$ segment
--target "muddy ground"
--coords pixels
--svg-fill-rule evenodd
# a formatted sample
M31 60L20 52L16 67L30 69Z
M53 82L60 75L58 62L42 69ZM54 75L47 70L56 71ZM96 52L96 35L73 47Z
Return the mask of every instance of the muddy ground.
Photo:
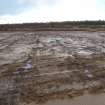
M44 103L44 105L53 105L50 103L61 99L67 100L72 104L73 99L77 97L81 97L86 94L98 94L101 98L100 94L105 94L105 32L98 32L76 31L56 31L58 32L52 31L38 31L36 32L1 32L0 35L0 105L33 105L40 104ZM64 105L62 101L59 105ZM89 103L89 105L94 105L90 103Z

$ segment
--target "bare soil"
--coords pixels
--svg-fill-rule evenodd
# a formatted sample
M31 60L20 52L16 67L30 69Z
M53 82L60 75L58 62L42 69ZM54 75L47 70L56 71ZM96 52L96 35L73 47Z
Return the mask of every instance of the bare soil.
M1 32L0 35L0 105L33 105L40 104L47 105L51 105L54 101L56 103L52 105L58 105L56 104L62 105L82 105L79 100L83 100L83 104L90 105L100 105L98 104L94 104L90 102L88 103L84 101L86 97L87 98L92 96L93 99L97 99L98 95L100 97L105 91L105 32L98 32L76 31L56 31L58 32L52 31L39 31L41 32L35 31L37 32ZM88 96L85 94L91 94ZM103 104L105 103L102 99ZM80 97L79 99L75 98ZM94 96L97 95L97 97Z

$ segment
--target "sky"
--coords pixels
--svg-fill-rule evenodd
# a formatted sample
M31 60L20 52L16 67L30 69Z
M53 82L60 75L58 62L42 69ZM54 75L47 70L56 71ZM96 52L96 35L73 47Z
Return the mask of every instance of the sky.
M21 23L38 22L43 22L64 21L69 21L92 20L105 20L105 0L0 0L0 24L15 23Z

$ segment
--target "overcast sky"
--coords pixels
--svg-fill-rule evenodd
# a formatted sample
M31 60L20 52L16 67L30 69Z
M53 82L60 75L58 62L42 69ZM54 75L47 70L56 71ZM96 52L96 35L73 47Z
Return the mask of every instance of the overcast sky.
M16 23L33 22L42 22L59 21L66 21L83 20L105 20L105 0L0 0L0 23Z

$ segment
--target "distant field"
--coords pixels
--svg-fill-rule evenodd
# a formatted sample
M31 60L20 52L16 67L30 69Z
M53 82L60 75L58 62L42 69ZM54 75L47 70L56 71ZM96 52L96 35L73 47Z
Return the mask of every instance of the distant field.
M69 21L65 22L57 22L41 23L31 23L15 24L3 24L5 25L1 24L0 27L0 31L105 31L105 21Z

